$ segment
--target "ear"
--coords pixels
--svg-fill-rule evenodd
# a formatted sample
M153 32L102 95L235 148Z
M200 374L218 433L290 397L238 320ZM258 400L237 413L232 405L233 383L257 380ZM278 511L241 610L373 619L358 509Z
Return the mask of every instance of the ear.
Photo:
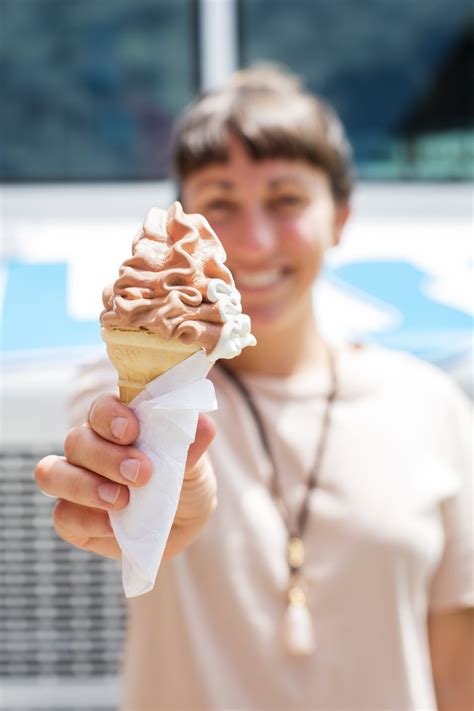
M335 220L334 225L333 241L332 246L336 246L340 243L342 235L343 230L348 219L351 213L351 207L348 203L344 203L336 206Z

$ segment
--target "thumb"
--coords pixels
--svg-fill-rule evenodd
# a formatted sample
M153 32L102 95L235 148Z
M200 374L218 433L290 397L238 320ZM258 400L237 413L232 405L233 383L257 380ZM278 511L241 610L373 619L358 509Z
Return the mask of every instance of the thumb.
M211 417L202 413L199 416L196 432L195 440L189 447L186 465L185 474L186 478L192 477L192 471L202 456L207 450L216 435L216 427Z

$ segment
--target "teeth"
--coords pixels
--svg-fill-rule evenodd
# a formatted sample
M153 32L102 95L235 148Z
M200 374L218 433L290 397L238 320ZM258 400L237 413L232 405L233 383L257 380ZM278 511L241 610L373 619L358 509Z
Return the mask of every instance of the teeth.
M278 270L267 270L265 271L245 273L239 272L236 276L238 284L244 287L266 287L272 285L281 279L281 272Z

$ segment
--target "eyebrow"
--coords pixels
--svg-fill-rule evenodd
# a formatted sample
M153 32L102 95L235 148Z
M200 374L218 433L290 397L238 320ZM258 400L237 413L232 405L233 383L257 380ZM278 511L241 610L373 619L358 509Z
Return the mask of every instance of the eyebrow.
M296 183L301 186L306 186L308 181L301 177L296 175L288 174L272 180L269 182L270 187L279 187L283 184L290 183Z
M212 178L208 178L198 182L196 186L199 190L205 188L212 187L216 187L221 188L227 190L233 190L234 186L233 182L228 180L222 179Z
M230 191L235 188L235 184L230 180L214 178L210 178L201 180L196 186L198 190L209 188L220 188L224 190ZM297 184L301 186L307 186L307 181L299 176L290 174L270 180L269 185L270 188L278 188L285 184L290 183Z

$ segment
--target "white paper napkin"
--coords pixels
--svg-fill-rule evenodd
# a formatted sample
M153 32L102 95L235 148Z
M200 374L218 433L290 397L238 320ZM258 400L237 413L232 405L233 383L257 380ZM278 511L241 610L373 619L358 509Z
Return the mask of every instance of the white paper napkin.
M122 552L122 578L125 595L131 597L141 595L153 589L160 564L178 504L189 445L194 441L199 412L207 412L218 409L213 385L206 377L212 365L203 351L199 351L155 379L129 405L136 415L140 423L140 435L135 445L150 458L153 468L151 479L147 485L138 489L131 487L129 504L124 510L109 513L114 532Z

